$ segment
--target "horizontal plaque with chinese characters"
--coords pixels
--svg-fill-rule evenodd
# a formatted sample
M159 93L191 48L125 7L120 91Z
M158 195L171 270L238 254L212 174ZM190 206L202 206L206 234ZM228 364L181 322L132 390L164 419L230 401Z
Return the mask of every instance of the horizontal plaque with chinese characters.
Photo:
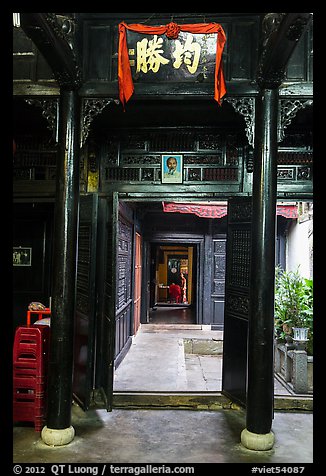
M138 33L131 31L127 31L128 51L133 80L138 81L156 82L159 81L203 81L214 82L214 76L216 52L216 34L195 34L187 32L180 32L177 39L170 39L163 35L151 35Z

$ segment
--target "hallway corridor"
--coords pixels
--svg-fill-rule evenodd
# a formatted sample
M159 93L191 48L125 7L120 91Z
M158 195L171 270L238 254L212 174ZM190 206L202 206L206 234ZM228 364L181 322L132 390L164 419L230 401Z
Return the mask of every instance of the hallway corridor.
M132 345L124 359L116 370L114 378L114 391L121 392L135 391L148 392L166 391L171 392L180 391L184 392L199 391L221 391L222 364L222 356L221 352L215 355L201 355L190 353L185 353L185 343L200 339L204 342L218 342L222 344L222 332L204 330L199 326L192 324L174 324L178 319L171 319L171 324L143 324L137 334L133 339ZM181 314L186 310L180 310Z
M152 321L158 323L142 324L137 334L133 339L131 346L127 354L115 371L114 378L114 392L222 392L222 367L223 331L213 331L203 326L192 324L179 324L180 320L187 315L187 310L181 308L179 316L175 314L174 308L171 308L171 317L170 324L166 324L167 311L159 309L153 313L159 318ZM282 396L291 396L290 392L275 377L274 384L275 395Z

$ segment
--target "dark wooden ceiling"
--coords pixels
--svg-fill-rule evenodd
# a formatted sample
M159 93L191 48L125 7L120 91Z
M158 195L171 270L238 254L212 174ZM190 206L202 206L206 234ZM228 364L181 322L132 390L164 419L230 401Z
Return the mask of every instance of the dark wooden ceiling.
M235 111L233 107L225 99L220 107L212 97L197 97L178 94L172 98L168 95L155 98L137 95L129 101L124 112L121 106L114 103L110 104L99 114L94 116L91 127L91 131L96 131L100 133L106 133L113 129L131 128L168 127L176 128L181 127L212 127L242 131L244 135L246 125L243 115ZM79 13L70 15L75 15L77 20L82 22L88 19L98 20L102 18L125 18L126 21L132 19L136 15L152 24L167 17L177 22L180 17L184 20L188 18L202 18L206 21L220 17L221 21L227 17L257 17L262 20L266 13L132 13ZM42 115L42 110L36 106L31 106L25 102L23 98L15 97L13 114L14 134L33 134L38 135L49 134L49 125ZM304 128L312 130L312 106L298 112L287 130Z
M185 98L175 100L143 100L145 101L134 100L128 101L125 112L120 105L110 104L94 121L92 127L101 130L107 130L108 128L153 127L203 127L207 126L214 127L232 128L236 129L245 127L244 118L240 114L236 113L232 106L225 101L220 107L214 99L206 100L190 100Z

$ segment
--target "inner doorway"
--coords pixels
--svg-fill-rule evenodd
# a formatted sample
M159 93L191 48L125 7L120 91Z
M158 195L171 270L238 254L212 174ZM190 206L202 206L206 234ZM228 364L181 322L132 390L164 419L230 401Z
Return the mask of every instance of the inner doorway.
M150 296L149 323L154 324L196 324L196 308L195 304L197 299L197 246L187 243L151 243L150 260L151 264L150 275L151 288L150 289Z
M223 331L214 331L202 325L203 291L205 260L205 236L208 221L192 215L188 216L177 214L161 215L165 213L153 204L153 214L145 212L150 206L148 202L140 207L142 221L139 226L142 236L143 275L142 286L142 318L139 330L132 338L131 346L120 364L114 370L114 393L127 392L193 392L220 391L222 372L222 347L218 355L212 355L208 352L203 356L203 347L212 343L222 346ZM173 282L181 286L181 272L186 280L185 300L175 302L170 297L169 287ZM196 348L199 340L201 345L201 352ZM207 317L209 313L206 307Z
M114 392L122 392L135 391L139 392L174 391L193 392L222 391L223 348L225 343L224 329L212 324L208 325L207 319L215 313L220 316L224 309L225 256L227 239L231 239L238 254L233 260L236 273L245 261L247 250L240 241L240 237L246 236L246 230L242 227L230 235L223 224L227 217L211 221L211 225L204 229L204 224L209 223L206 219L191 220L192 216L186 216L188 236L185 236L180 215L171 213L175 220L163 220L161 215L156 219L151 215L144 220L146 228L142 230L143 239L140 246L143 258L137 263L143 265L142 301L149 313L149 319L142 321L139 332L135 335L130 349L120 365L115 368ZM188 274L187 293L187 303L179 303L169 302L169 297L165 288L182 269ZM231 346L236 349L235 360L232 365L236 370L231 372L232 380L229 386L233 392L238 382L234 380L239 374L239 343L235 341L235 326L231 322ZM275 395L289 395L288 391L275 378ZM204 349L207 353L203 355L203 345L212 344L216 347ZM237 285L242 282L237 274L234 281ZM241 299L235 302L246 302L239 293ZM203 231L204 239L199 235L199 231ZM241 363L245 362L245 356L241 356ZM202 346L198 352L198 341ZM145 208L142 203L142 214ZM155 214L159 215L155 207ZM232 303L234 309L234 299Z

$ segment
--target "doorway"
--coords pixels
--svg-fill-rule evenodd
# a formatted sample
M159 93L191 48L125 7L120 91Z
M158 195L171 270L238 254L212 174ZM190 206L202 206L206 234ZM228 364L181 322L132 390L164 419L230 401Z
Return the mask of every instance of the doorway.
M223 330L213 330L210 325L202 325L210 318L211 298L212 268L207 266L207 262L210 258L213 241L207 237L211 232L208 220L193 214L165 213L161 203L147 203L125 202L124 212L129 206L134 212L136 226L142 236L142 265L141 324L139 330L132 338L130 348L114 371L114 392L152 392L163 391L168 392L221 391ZM181 274L186 278L185 299L174 300L170 293L170 286L174 283L182 287ZM206 313L203 321L203 309ZM209 348L214 344L214 349Z
M244 215L240 214L241 223L231 222L232 230L226 230L225 223L226 219L211 220L174 214L164 217L156 212L156 220L145 213L145 207L142 205L143 220L141 224L143 243L142 249L144 274L142 300L148 312L147 321L143 320L139 331L133 338L129 349L119 366L115 368L114 387L115 392L135 391L140 392L175 391L192 392L222 391L222 376L227 368L227 374L224 378L224 384L233 396L239 387L239 394L245 388L246 362L246 330L240 326L247 322L242 316L235 318L235 311L246 312L246 297L243 288L248 286L244 279L247 267L250 221L243 223ZM227 237L233 247L230 261L232 274L229 284L233 284L234 291L228 316L229 340L224 339L224 305ZM187 278L187 302L172 302L168 287L175 281L179 284L181 271ZM187 227L187 234L181 226ZM239 208L239 200L234 205ZM244 401L241 393L239 401ZM227 353L223 352L228 345Z
M162 324L196 324L197 278L197 248L194 244L186 243L151 243L150 248L150 284L149 323L153 324L157 323Z

